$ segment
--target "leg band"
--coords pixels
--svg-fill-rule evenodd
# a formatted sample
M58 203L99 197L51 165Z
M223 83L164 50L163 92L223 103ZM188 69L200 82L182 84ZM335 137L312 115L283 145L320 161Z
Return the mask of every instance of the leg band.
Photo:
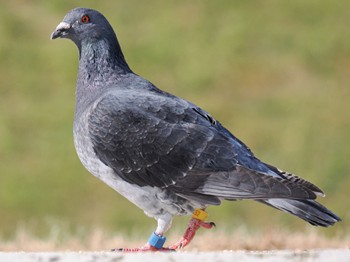
M149 239L148 242L150 245L158 249L161 249L163 246L166 240L166 237L162 236L159 236L154 233L153 233Z
M192 218L194 218L204 222L206 219L208 215L208 213L203 210L199 209L196 209L193 213Z

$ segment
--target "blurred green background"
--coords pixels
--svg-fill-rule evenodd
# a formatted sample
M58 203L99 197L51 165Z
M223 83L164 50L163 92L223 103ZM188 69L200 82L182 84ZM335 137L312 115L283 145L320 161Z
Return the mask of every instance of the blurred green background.
M132 69L161 88L193 102L207 110L250 147L260 159L314 182L326 192L327 197L319 200L343 218L343 222L329 229L318 229L322 233L332 237L349 233L350 159L350 2L345 0L331 1L274 1L270 0L260 1L143 1L131 0L109 1L75 1L14 0L0 2L0 238L11 239L19 228L27 230L36 236L45 237L55 228L73 234L84 234L93 228L101 228L113 233L120 232L127 235L139 230L147 234L156 227L155 221L145 216L143 212L88 173L79 162L73 144L72 129L78 57L77 49L70 40L49 41L49 36L69 9L78 6L91 7L103 12L115 29L127 60ZM210 219L216 222L219 228L227 228L229 232L243 226L253 231L268 228L302 231L312 226L294 217L251 201L241 201L210 208ZM188 218L177 218L173 225L174 230L184 228Z

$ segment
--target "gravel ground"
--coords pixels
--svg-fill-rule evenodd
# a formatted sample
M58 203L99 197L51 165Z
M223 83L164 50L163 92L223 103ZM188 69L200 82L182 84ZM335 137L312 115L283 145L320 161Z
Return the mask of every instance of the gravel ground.
M294 261L303 262L305 261L330 262L334 261L339 262L350 262L350 249L328 249L324 250L294 251L290 250L270 251L232 251L210 252L194 252L160 253L146 253L124 254L109 252L0 252L0 262L14 262L18 261L25 262L78 262L87 261L92 262L96 261L109 262L127 262L140 261L144 262L165 261L169 261L173 262L178 261L223 262L230 261L260 261L267 262Z

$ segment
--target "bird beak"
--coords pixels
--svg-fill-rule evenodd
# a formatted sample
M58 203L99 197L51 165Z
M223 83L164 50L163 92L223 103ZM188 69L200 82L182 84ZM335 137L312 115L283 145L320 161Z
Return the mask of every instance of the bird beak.
M64 37L68 32L71 27L71 25L65 22L61 22L56 28L54 32L51 35L51 40L58 38Z

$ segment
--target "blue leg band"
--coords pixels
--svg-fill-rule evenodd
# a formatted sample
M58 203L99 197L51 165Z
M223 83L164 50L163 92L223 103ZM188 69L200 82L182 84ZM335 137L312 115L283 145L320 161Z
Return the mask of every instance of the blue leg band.
M159 236L154 233L153 233L149 239L148 242L149 244L158 249L161 249L163 246L166 240L166 237L162 236Z

